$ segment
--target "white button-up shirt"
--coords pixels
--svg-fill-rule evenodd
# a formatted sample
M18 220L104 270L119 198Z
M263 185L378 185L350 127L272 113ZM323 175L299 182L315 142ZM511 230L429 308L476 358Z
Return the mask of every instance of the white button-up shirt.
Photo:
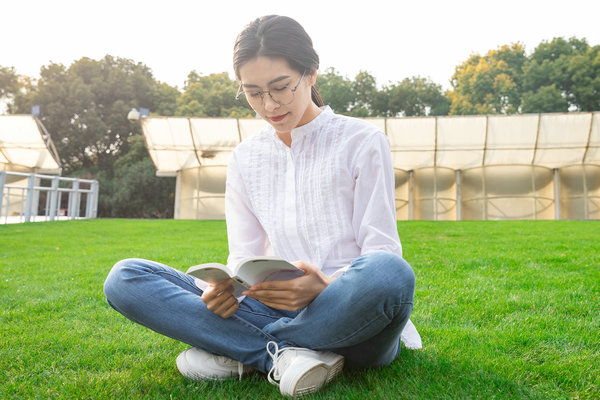
M252 256L275 255L290 261L301 260L316 265L328 276L341 274L357 256L373 251L382 250L402 255L396 220L394 174L388 138L373 125L365 121L335 114L329 107L324 107L319 115L309 123L293 130L291 147L286 146L278 137L271 125L243 141L234 151L228 169L226 188L226 214L229 249L228 264L233 267L240 259Z

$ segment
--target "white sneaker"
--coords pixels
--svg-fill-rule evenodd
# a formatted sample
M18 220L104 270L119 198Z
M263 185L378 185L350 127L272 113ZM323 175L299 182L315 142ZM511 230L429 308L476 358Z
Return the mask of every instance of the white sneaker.
M273 366L268 375L269 382L278 385L282 394L294 397L318 391L323 385L331 381L335 376L341 372L344 362L344 357L334 353L322 351L317 351L301 348L291 347L279 349L277 343L272 341L267 344L267 351L273 359ZM276 350L271 352L271 345Z
M243 374L253 371L253 368L235 360L222 356L215 355L198 348L193 347L184 351L177 357L176 362L178 368L181 374L186 377L195 380L223 380L231 378L238 374L240 381Z

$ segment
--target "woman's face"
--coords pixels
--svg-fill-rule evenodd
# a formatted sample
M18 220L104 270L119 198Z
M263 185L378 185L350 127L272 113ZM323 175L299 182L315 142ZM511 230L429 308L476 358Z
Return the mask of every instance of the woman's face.
M239 75L243 89L250 104L256 113L274 127L278 134L289 133L293 129L309 122L317 116L320 110L311 100L311 87L316 83L316 71L310 75L310 71L306 72L304 76L291 68L285 59L260 56L244 64L239 69ZM293 101L286 105L277 104L266 91L270 90L273 97L277 99L281 96L285 99L285 90L289 98L289 90L298 86L293 96ZM258 92L262 92L262 100Z

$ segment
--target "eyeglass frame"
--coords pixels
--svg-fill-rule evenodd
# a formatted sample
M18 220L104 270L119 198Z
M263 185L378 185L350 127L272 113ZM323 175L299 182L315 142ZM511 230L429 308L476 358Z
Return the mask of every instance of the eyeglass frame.
M255 94L260 94L261 100L261 105L265 105L264 104L265 93L267 93L273 102L281 106L285 106L290 104L294 101L295 97L295 93L299 87L299 86L306 74L306 70L305 69L297 84L293 89L289 88L292 94L292 100L288 103L283 104L278 101L272 96L270 92L273 89L269 89L266 91L259 91ZM246 93L243 89L242 91L243 83L240 85L237 93L235 99L238 100L243 92L246 96Z

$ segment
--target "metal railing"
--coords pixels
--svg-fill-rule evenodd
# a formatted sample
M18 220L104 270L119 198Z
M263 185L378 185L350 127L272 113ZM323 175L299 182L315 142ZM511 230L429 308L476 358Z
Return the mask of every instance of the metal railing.
M52 221L59 219L94 218L97 216L97 212L99 185L97 181L84 179L16 172L0 171L0 223L17 222ZM85 195L85 204L81 201ZM43 203L40 208L40 198ZM42 185L49 182L49 186Z

